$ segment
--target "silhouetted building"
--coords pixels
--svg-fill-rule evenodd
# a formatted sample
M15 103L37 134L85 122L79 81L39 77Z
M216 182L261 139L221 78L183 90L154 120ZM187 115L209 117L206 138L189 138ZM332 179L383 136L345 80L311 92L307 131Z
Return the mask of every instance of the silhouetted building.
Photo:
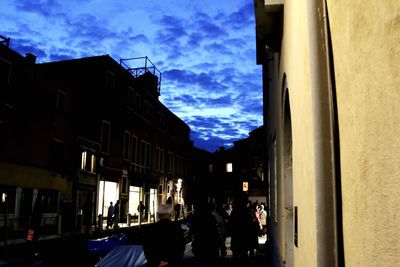
M29 221L30 205L37 195L44 196L41 200L48 204L48 210L53 224L64 231L80 225L82 230L95 223L99 214L106 217L108 204L120 200L121 222L126 222L127 213L136 216L138 203L142 200L146 207L145 221L154 218L158 204L166 200L168 194L173 194L177 199L182 198L187 178L189 157L193 146L189 138L190 128L159 101L161 75L147 57L131 60L143 60L143 66L135 68L129 66L130 60L122 60L119 64L107 55L39 64L35 64L35 56L28 54L25 58L4 45L0 45L0 80L1 84L0 143L0 191L8 194L10 219Z
M234 146L226 150L223 146L217 151L212 154L211 161L208 167L209 177L208 176L209 184L213 186L210 189L210 195L216 202L225 203L230 200L239 192L246 190L251 200L260 200L265 201L267 194L267 181L264 175L266 167L265 164L265 151L266 147L265 136L265 128L262 126L250 132L248 137L234 142Z

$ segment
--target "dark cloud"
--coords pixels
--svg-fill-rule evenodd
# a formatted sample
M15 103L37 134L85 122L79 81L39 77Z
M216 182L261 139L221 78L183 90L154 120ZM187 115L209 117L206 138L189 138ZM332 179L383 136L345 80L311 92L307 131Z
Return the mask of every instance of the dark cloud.
M186 29L185 30L184 20L177 17L170 16L164 15L166 16L162 16L160 20L158 21L162 27L157 33L156 41L160 43L161 44L166 45L175 44L173 43L179 42L179 38L181 38L188 35L187 34Z
M232 56L234 54L233 51L231 51L230 47L221 43L214 42L210 44L204 46L205 50L206 50L209 52L216 53L224 55Z
M15 3L16 8L21 11L35 13L43 16L48 18L49 17L64 16L64 14L59 10L62 10L61 6L58 4L56 0L37 0L33 1L29 0L16 0Z
M148 37L146 35L142 34L137 34L139 35L134 35L127 38L127 40L134 42L150 43L150 41Z
M229 107L233 105L231 95L226 95L218 98L208 98L207 100L207 104L211 107Z
M29 53L30 53L36 56L38 61L41 61L41 59L45 59L48 55L45 49L41 49L42 45L41 44L30 39L18 38L11 38L10 47L14 50L23 55Z
M99 19L93 15L87 14L83 14L76 17L68 19L66 22L65 28L68 32L71 39L89 39L94 42L98 42L107 39L114 39L118 36L116 32L108 28L108 24L103 20Z
M196 17L195 18L193 22L193 28L195 32L199 32L203 34L203 37L212 38L216 38L226 36L228 35L226 31L222 27L215 23L214 22L206 13L201 12L197 12L194 17Z
M248 3L243 6L238 10L237 11L230 14L229 14L225 20L226 25L228 25L236 29L242 29L249 26L249 25L254 24L254 3L252 2Z
M214 91L218 91L225 90L227 87L223 84L215 80L215 78L208 73L205 72L197 73L187 70L175 69L171 69L163 72L163 78L178 84L180 84L186 87L190 86L192 87L196 85L200 86L203 90Z

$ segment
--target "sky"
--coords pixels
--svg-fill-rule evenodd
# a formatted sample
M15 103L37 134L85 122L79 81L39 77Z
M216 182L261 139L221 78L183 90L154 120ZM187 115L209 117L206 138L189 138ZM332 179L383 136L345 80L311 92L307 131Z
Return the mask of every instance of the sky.
M227 148L231 147L234 141L248 137L249 132L262 125L262 87L261 66L256 65L254 8L252 0L141 0L0 0L0 35L11 38L10 48L23 55L30 53L36 55L38 63L102 55L109 55L118 62L121 58L148 57L162 74L161 92L160 101L191 128L191 139L196 147L212 152L223 146Z

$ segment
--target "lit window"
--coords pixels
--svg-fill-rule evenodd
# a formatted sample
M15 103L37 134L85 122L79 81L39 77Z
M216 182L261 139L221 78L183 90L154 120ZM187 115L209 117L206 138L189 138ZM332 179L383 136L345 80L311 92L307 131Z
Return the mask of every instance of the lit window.
M248 191L248 186L249 188L248 182L243 182L243 191L246 192Z
M87 152L85 151L82 152L81 163L81 169L85 170L86 168Z
M213 168L214 168L213 164L210 164L209 163L208 168L209 173L213 173Z
M96 162L96 157L95 155L91 155L91 162L90 171L93 173L95 173L96 169L96 164L95 166Z
M233 171L233 167L232 163L227 163L226 166L226 172L232 172Z

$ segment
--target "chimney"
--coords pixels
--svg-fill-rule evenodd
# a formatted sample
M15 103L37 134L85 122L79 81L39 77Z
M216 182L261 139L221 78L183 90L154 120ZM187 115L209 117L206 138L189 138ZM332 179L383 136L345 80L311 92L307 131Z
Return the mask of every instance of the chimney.
M27 64L31 65L35 65L36 61L36 56L30 53L27 53L26 56L26 60Z

